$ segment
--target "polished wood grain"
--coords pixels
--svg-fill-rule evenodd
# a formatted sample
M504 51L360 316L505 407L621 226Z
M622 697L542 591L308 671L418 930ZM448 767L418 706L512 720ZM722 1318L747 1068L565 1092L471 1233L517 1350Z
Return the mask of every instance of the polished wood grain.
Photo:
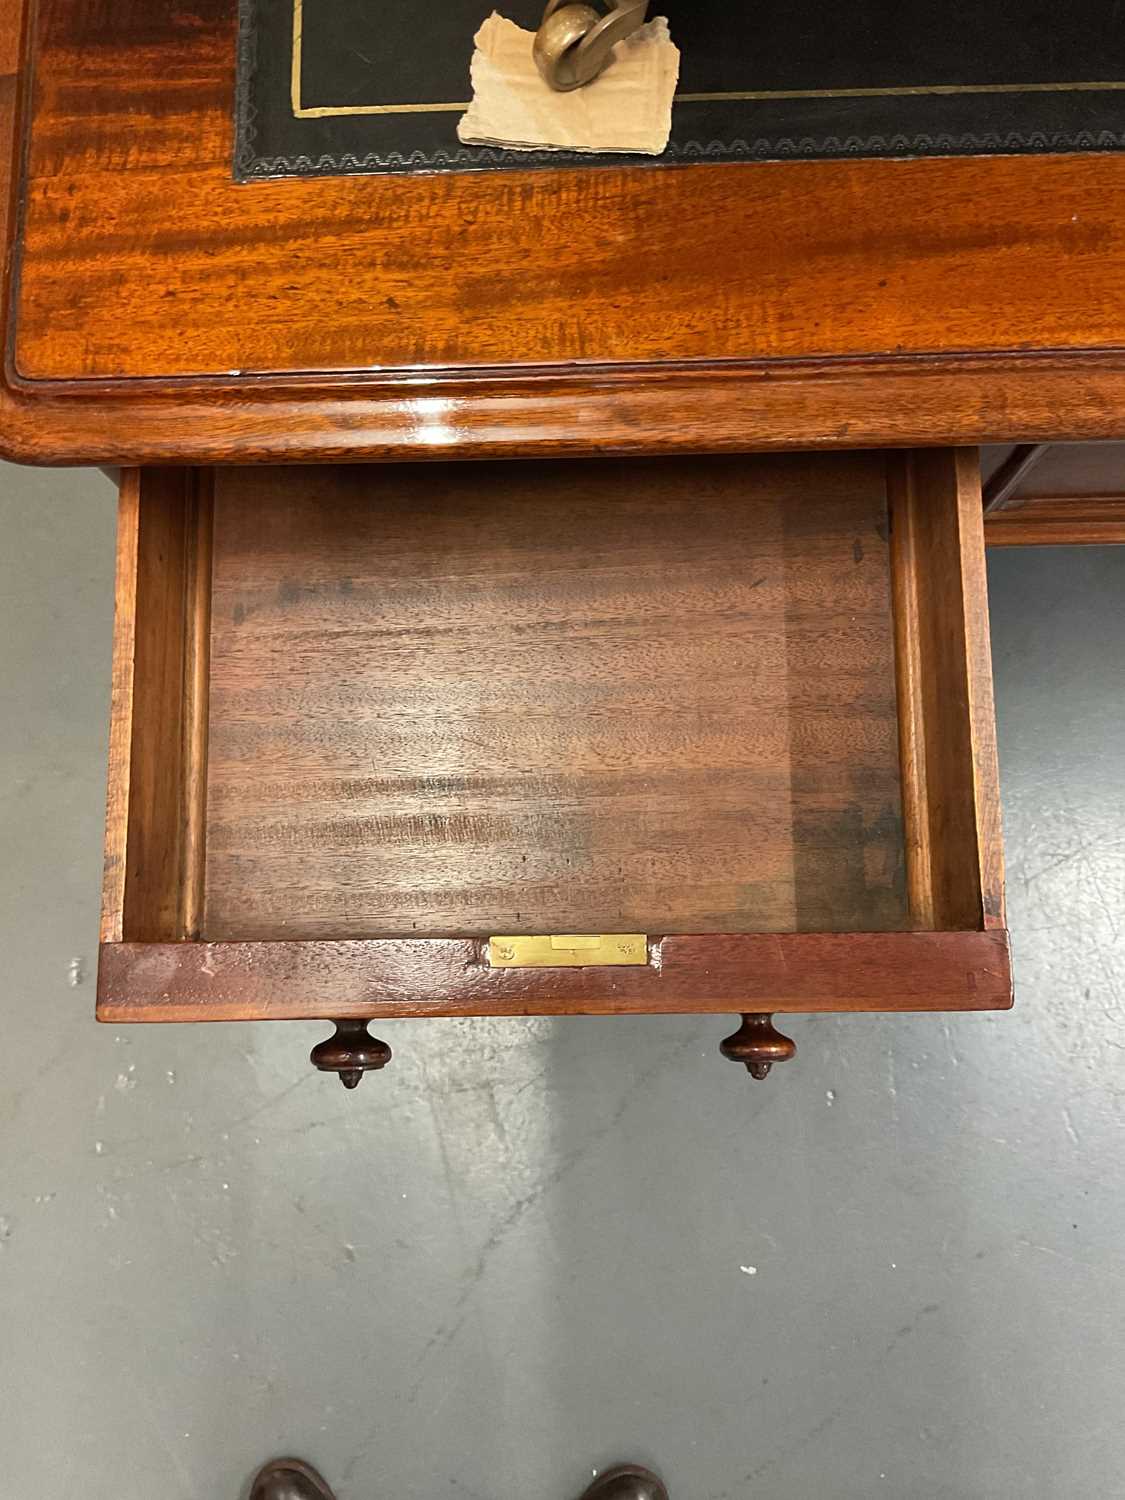
M208 617L210 600L210 477L195 471L170 469L128 473L123 480L119 510L108 800L103 887L102 940L158 941L198 936L203 886Z
M0 0L0 86L7 87L13 85L20 68L24 11L23 0Z
M1018 507L988 518L986 524L986 539L989 546L1034 545L1101 545L1125 543L1125 496L1118 498L1091 498L1027 499Z
M388 461L836 449L995 442L1016 431L1040 439L1109 437L1125 430L1125 356L1076 355L920 357L740 362L492 373L472 379L439 373L408 376L189 382L160 386L92 382L81 389L46 383L0 385L0 458L32 464L127 464Z
M31 462L289 459L717 450L1121 435L1125 428L1125 158L1106 156L786 163L673 169L334 179L236 185L230 175L235 0L192 0L171 9L136 0L92 8L78 0L38 0L24 229L0 415L0 451Z
M926 741L927 698L925 692L926 650L923 639L925 629L916 585L922 547L913 506L908 503L907 455L893 455L888 462L888 491L890 506L893 602L895 630L895 668L904 836L905 878L909 913L913 927L929 931L939 926L934 897L934 863L936 855L932 845ZM965 797L965 785L960 786L960 797Z
M1002 847L979 464L972 450L920 450L890 459L900 725L907 841L907 879L912 918L919 927L951 928L1000 927L1004 924Z
M1108 157L777 163L684 168L355 177L240 184L231 180L235 5L232 0L189 0L173 10L134 0L94 10L83 0L39 0L34 104L14 367L27 380L72 380L412 367L493 367L676 359L775 358L998 349L1098 347L1118 340L1125 289L1125 161Z
M205 934L212 940L610 931L703 932L894 929L906 926L885 470L879 455L603 463L236 470L217 474L212 624Z
M0 240L6 252L0 262L0 286L5 290L5 311L6 315L7 267L10 245L15 225L14 202L20 184L17 154L18 133L17 129L24 8L23 0L0 0Z
M22 379L63 381L403 368L479 368L698 359L776 359L992 349L1104 347L1121 333L1120 308L1125 298L1125 166L1114 157L797 163L625 170L348 178L238 184L230 180L227 87L209 89L206 109L175 114L178 97L133 58L104 49L80 59L83 86L108 112L106 119L80 120L68 109L76 80L70 43L65 53L44 55L33 134L13 368ZM1020 190L1031 165L1036 179L1034 238L1023 239L994 208ZM129 158L109 122L116 116L130 121ZM100 58L124 75L96 76Z
M140 537L140 470L126 470L120 479L118 504L115 570L115 608L111 676L111 699L108 756L106 825L104 838L100 936L103 942L122 942L123 935L130 839L131 762L134 737L134 687L137 639L138 572Z
M772 1012L986 1010L1006 1009L1011 1003L1010 959L1006 932L993 932L670 936L653 940L650 964L633 969L490 969L482 941L462 938L319 942L104 944L100 952L97 1017L103 1021L173 1022L272 1019L321 1019L484 1015L673 1013L760 1010Z

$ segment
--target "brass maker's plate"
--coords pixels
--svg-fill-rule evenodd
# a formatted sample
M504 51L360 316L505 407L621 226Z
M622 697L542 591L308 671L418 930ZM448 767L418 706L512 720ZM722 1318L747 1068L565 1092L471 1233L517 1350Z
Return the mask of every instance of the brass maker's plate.
M497 936L490 938L488 948L489 964L495 968L527 968L605 966L642 966L648 963L647 936L643 934L569 935Z

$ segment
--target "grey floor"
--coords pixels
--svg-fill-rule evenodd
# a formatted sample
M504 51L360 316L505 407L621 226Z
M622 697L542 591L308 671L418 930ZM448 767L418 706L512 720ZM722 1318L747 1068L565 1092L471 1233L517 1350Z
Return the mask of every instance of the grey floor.
M679 1500L871 1500L871 1496L1022 1500L1125 1496L1122 1132L1125 1094L1125 550L1016 550L991 557L996 668L1019 1006L1005 1017L795 1019L799 1060L762 1086L715 1057L721 1018L389 1024L396 1066L351 1097L305 1063L317 1026L97 1029L92 1018L112 597L113 494L99 475L0 470L0 930L6 985L0 1072L0 1495L22 1500L235 1500L257 1460L292 1449L319 1461L347 1500L570 1500L595 1468L622 1454L658 1463Z

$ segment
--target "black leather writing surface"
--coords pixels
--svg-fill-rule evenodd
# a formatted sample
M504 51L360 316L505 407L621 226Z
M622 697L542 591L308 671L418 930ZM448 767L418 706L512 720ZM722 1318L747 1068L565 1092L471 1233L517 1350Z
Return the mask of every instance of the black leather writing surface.
M842 6L819 0L665 0L649 9L667 15L683 59L671 143L663 157L574 156L462 147L456 138L456 124L468 100L472 37L490 9L488 0L241 0L235 165L238 178L373 172L449 171L857 156L953 155L1125 149L1125 9L1114 0L981 0L961 6L946 0L855 0ZM502 13L534 31L543 0L502 0Z

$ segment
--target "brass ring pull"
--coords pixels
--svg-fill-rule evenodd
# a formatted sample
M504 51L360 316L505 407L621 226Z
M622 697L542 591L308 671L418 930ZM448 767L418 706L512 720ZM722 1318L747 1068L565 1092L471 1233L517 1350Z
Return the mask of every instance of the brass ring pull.
M604 69L616 44L637 31L646 21L649 0L609 0L609 11L603 15L593 5L574 0L549 0L534 43L533 55L540 74L552 89L563 92L572 91L593 81Z

